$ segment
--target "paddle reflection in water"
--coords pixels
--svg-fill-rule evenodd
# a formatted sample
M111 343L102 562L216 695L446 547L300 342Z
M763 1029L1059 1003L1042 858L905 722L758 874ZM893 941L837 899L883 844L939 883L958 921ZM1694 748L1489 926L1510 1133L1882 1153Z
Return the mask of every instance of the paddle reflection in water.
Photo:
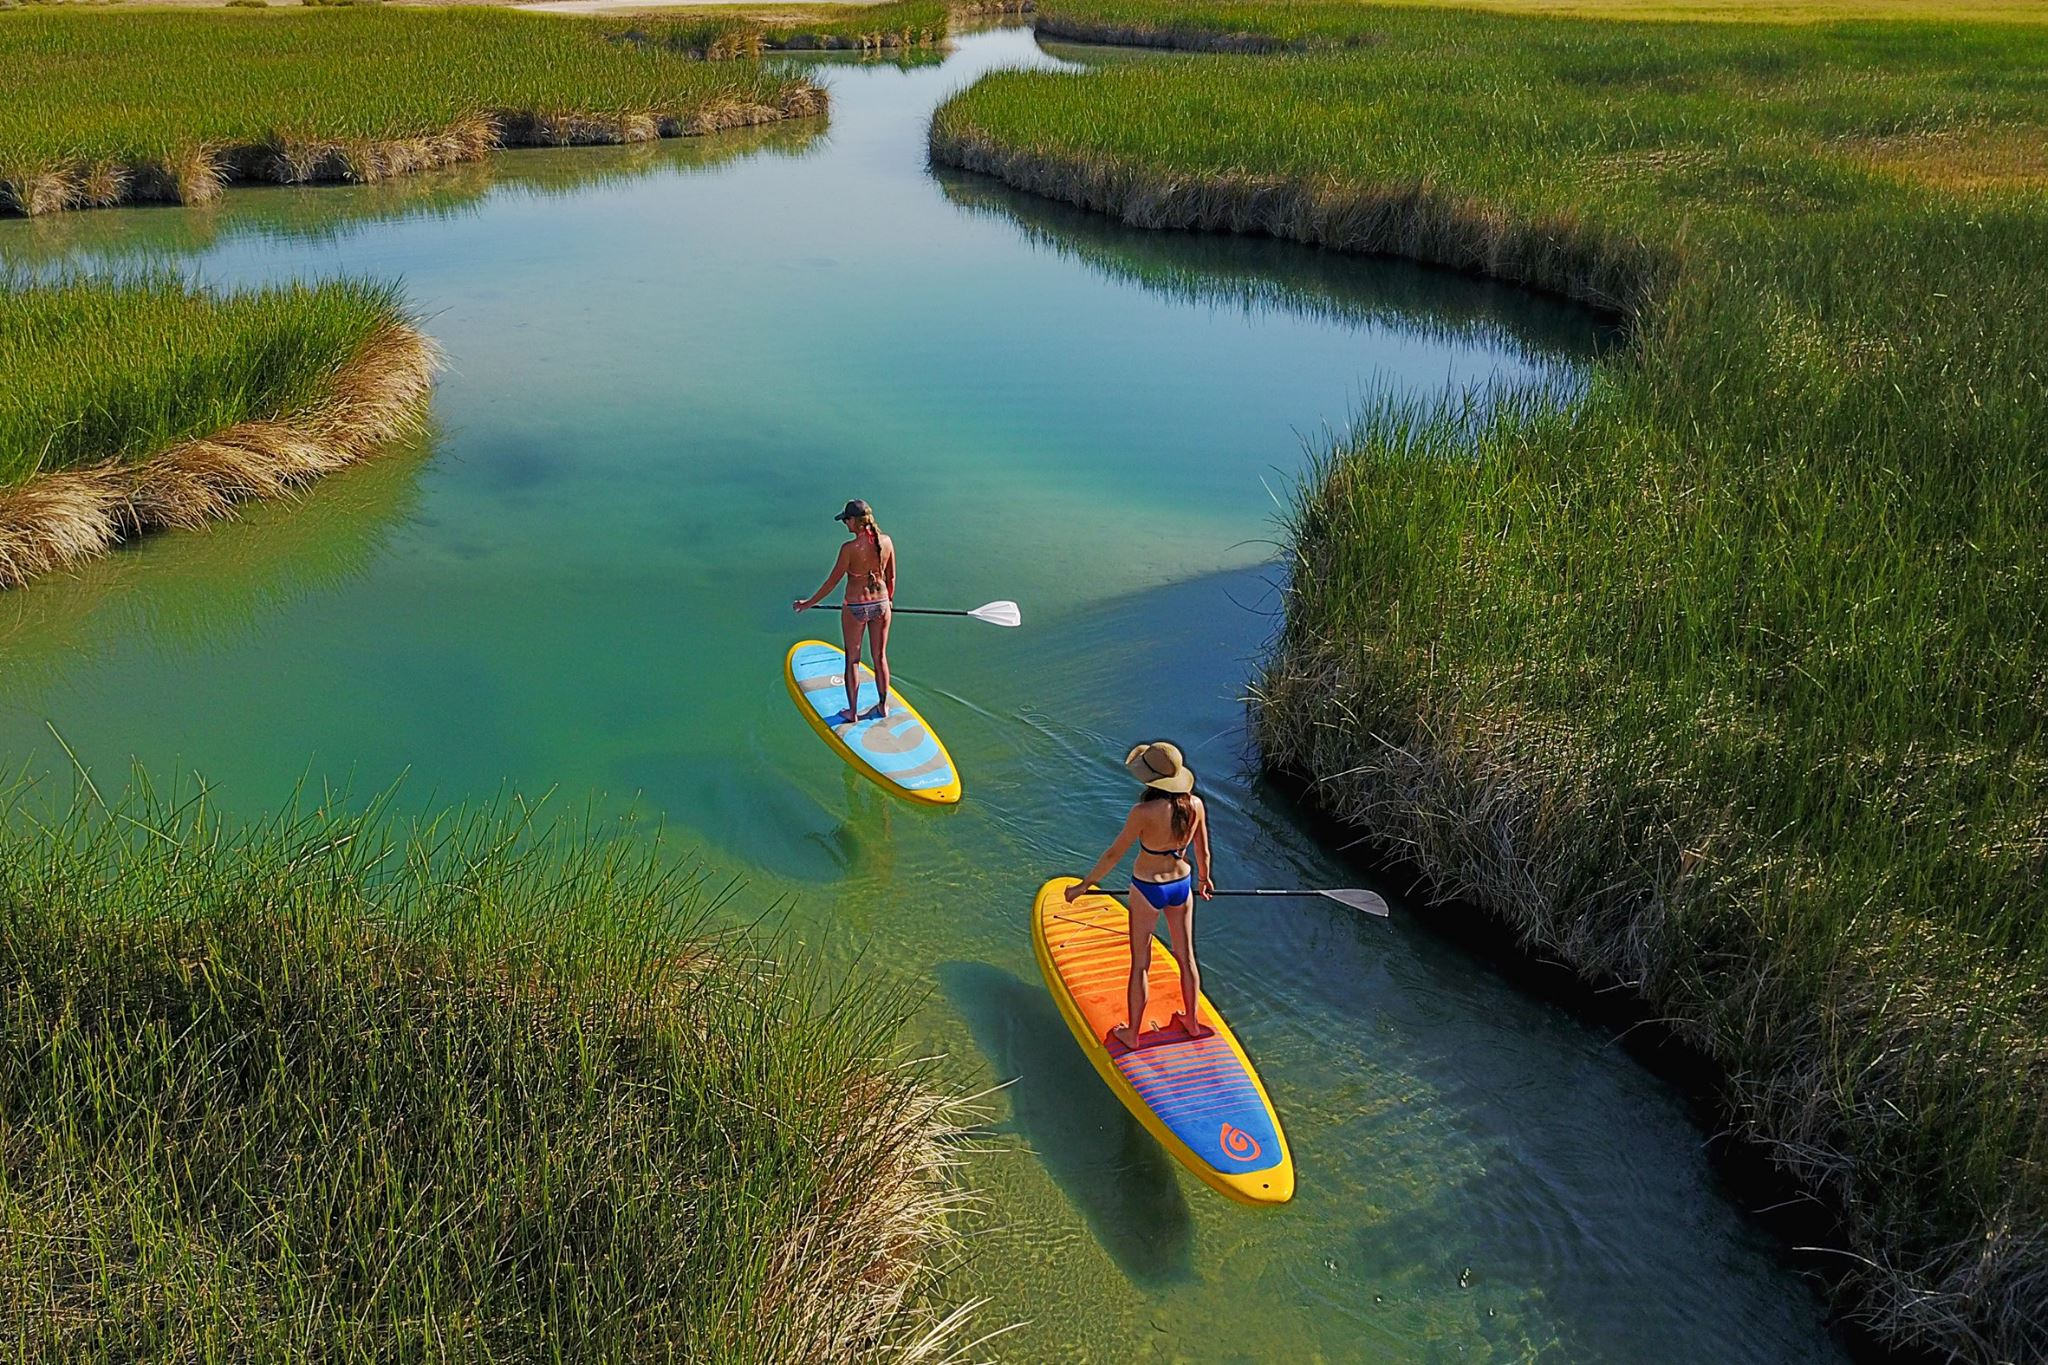
M1193 1279L1191 1214L1171 1159L1105 1086L1079 1051L1044 986L984 963L951 961L936 968L941 988L965 1020L974 1043L1006 1086L1011 1129L1030 1143L1053 1180L1085 1219L1102 1247L1130 1280L1143 1287L1159 1287Z

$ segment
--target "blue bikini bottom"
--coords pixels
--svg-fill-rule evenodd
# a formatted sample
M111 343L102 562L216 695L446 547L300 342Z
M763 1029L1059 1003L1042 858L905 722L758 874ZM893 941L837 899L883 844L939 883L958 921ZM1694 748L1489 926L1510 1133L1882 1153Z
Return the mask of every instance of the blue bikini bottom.
M1192 873L1170 881L1154 882L1133 877L1132 885L1155 910L1165 910L1190 901Z

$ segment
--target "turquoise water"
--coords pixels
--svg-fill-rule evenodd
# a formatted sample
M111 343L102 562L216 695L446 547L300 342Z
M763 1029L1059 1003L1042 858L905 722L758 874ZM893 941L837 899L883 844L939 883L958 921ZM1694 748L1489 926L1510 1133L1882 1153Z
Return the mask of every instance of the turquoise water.
M983 1323L1023 1322L988 1348L1010 1360L1823 1361L1839 1358L1810 1291L1720 1194L1685 1106L1600 1032L1522 993L1429 930L1426 906L1371 923L1327 903L1212 904L1201 913L1205 975L1281 1105L1301 1174L1297 1201L1270 1214L1230 1206L1178 1170L1112 1100L1073 1045L1033 966L1026 916L1037 883L1095 857L1131 794L1116 761L1136 738L1176 737L1204 778L1226 884L1358 884L1361 874L1254 775L1239 700L1274 618L1274 516L1312 446L1375 395L1572 377L1595 337L1584 314L1479 282L1275 244L1132 232L924 166L924 120L942 95L989 67L1055 61L1015 30L972 37L939 66L830 65L831 124L629 149L528 152L388 187L237 191L212 210L135 210L0 224L0 256L25 266L112 269L163 257L222 284L348 273L400 278L450 356L429 436L412 448L207 533L171 536L0 600L0 756L38 771L62 765L52 726L98 773L198 771L230 807L263 810L303 780L372 793L399 779L417 805L519 791L655 817L716 870L746 878L745 911L784 906L790 933L843 965L930 992L907 1045L946 1053L946 1076L992 1095L992 1138L969 1172L990 1203L954 1290L989 1299ZM966 801L948 813L909 809L852 776L795 715L778 677L788 643L837 624L787 610L820 579L838 543L832 513L864 495L900 544L904 604L1023 603L1025 629L900 618L897 682L942 733L965 773Z

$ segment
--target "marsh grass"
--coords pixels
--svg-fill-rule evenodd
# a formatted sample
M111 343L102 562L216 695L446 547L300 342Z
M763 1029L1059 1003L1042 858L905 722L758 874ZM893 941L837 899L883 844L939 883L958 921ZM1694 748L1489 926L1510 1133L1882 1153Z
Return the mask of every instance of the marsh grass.
M759 56L766 51L847 50L873 52L937 45L947 37L952 8L941 0L892 0L872 5L798 5L762 12L758 6L680 16L649 16L632 21L628 30L671 48L712 58Z
M823 112L823 92L799 76L766 71L757 63L708 63L658 45L621 43L609 26L564 17L484 10L299 9L252 12L18 13L0 23L0 67L10 71L9 99L0 102L0 209L30 214L143 201L206 203L231 181L372 181L478 158L501 146L617 143L705 133Z
M108 280L83 279L0 288L0 487L16 486L34 475L110 459L134 462L181 440L209 434L250 418L273 416L312 404L370 334L405 317L394 287L372 284L288 285L227 295L199 289L167 274L148 274Z
M0 289L0 589L99 553L135 534L159 527L194 527L226 515L242 500L276 496L375 453L417 428L438 363L435 347L410 324L390 288L348 282L286 286L221 297L165 275L78 281Z
M948 1109L917 1068L891 1059L902 1003L801 964L778 967L711 917L729 892L668 861L649 843L541 820L515 802L398 827L389 814L302 807L247 827L228 824L203 801L139 792L103 807L89 787L68 810L16 791L0 813L0 1325L27 1357L58 1359L381 1359L830 1361L937 1359L961 1321L926 1302L960 1196L948 1178Z
M1083 27L1358 41L1343 51L1122 63L1082 76L998 74L941 108L933 156L1144 225L1253 231L1446 264L1588 299L1626 321L1629 344L1594 367L1585 388L1371 409L1304 488L1292 516L1287 616L1254 700L1266 761L1304 777L1321 800L1421 866L1440 895L1473 900L1594 978L1628 984L1726 1067L1733 1123L1836 1210L1844 1306L1892 1340L1986 1362L2048 1355L2048 984L2048 381L2048 194L2033 173L2048 137L2048 32L1971 25L1655 26L1308 4L1152 5L1139 0L1054 0L1043 16Z

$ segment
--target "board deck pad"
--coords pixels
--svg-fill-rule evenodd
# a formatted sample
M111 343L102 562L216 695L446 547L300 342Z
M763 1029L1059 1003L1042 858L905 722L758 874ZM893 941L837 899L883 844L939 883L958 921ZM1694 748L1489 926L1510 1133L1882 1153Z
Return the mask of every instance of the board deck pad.
M851 765L895 794L932 805L958 802L962 786L951 756L921 715L891 687L887 718L841 723L837 718L846 706L844 651L822 641L803 641L792 647L786 659L785 680L793 699L817 732ZM864 664L860 666L859 709L863 715L876 705L878 694L874 674Z
M1182 1008L1179 966L1164 943L1155 945L1149 968L1147 1010L1137 1049L1130 1049L1109 1036L1126 1018L1129 969L1128 914L1125 904L1102 894L1088 894L1069 906L1063 894L1074 878L1057 878L1043 886L1034 905L1034 943L1042 970L1069 1026L1102 1077L1147 1128L1190 1170L1229 1197L1255 1204L1281 1203L1292 1197L1296 1177L1277 1113L1236 1037L1205 995L1200 1000L1201 1021L1214 1032L1191 1038L1173 1017Z

